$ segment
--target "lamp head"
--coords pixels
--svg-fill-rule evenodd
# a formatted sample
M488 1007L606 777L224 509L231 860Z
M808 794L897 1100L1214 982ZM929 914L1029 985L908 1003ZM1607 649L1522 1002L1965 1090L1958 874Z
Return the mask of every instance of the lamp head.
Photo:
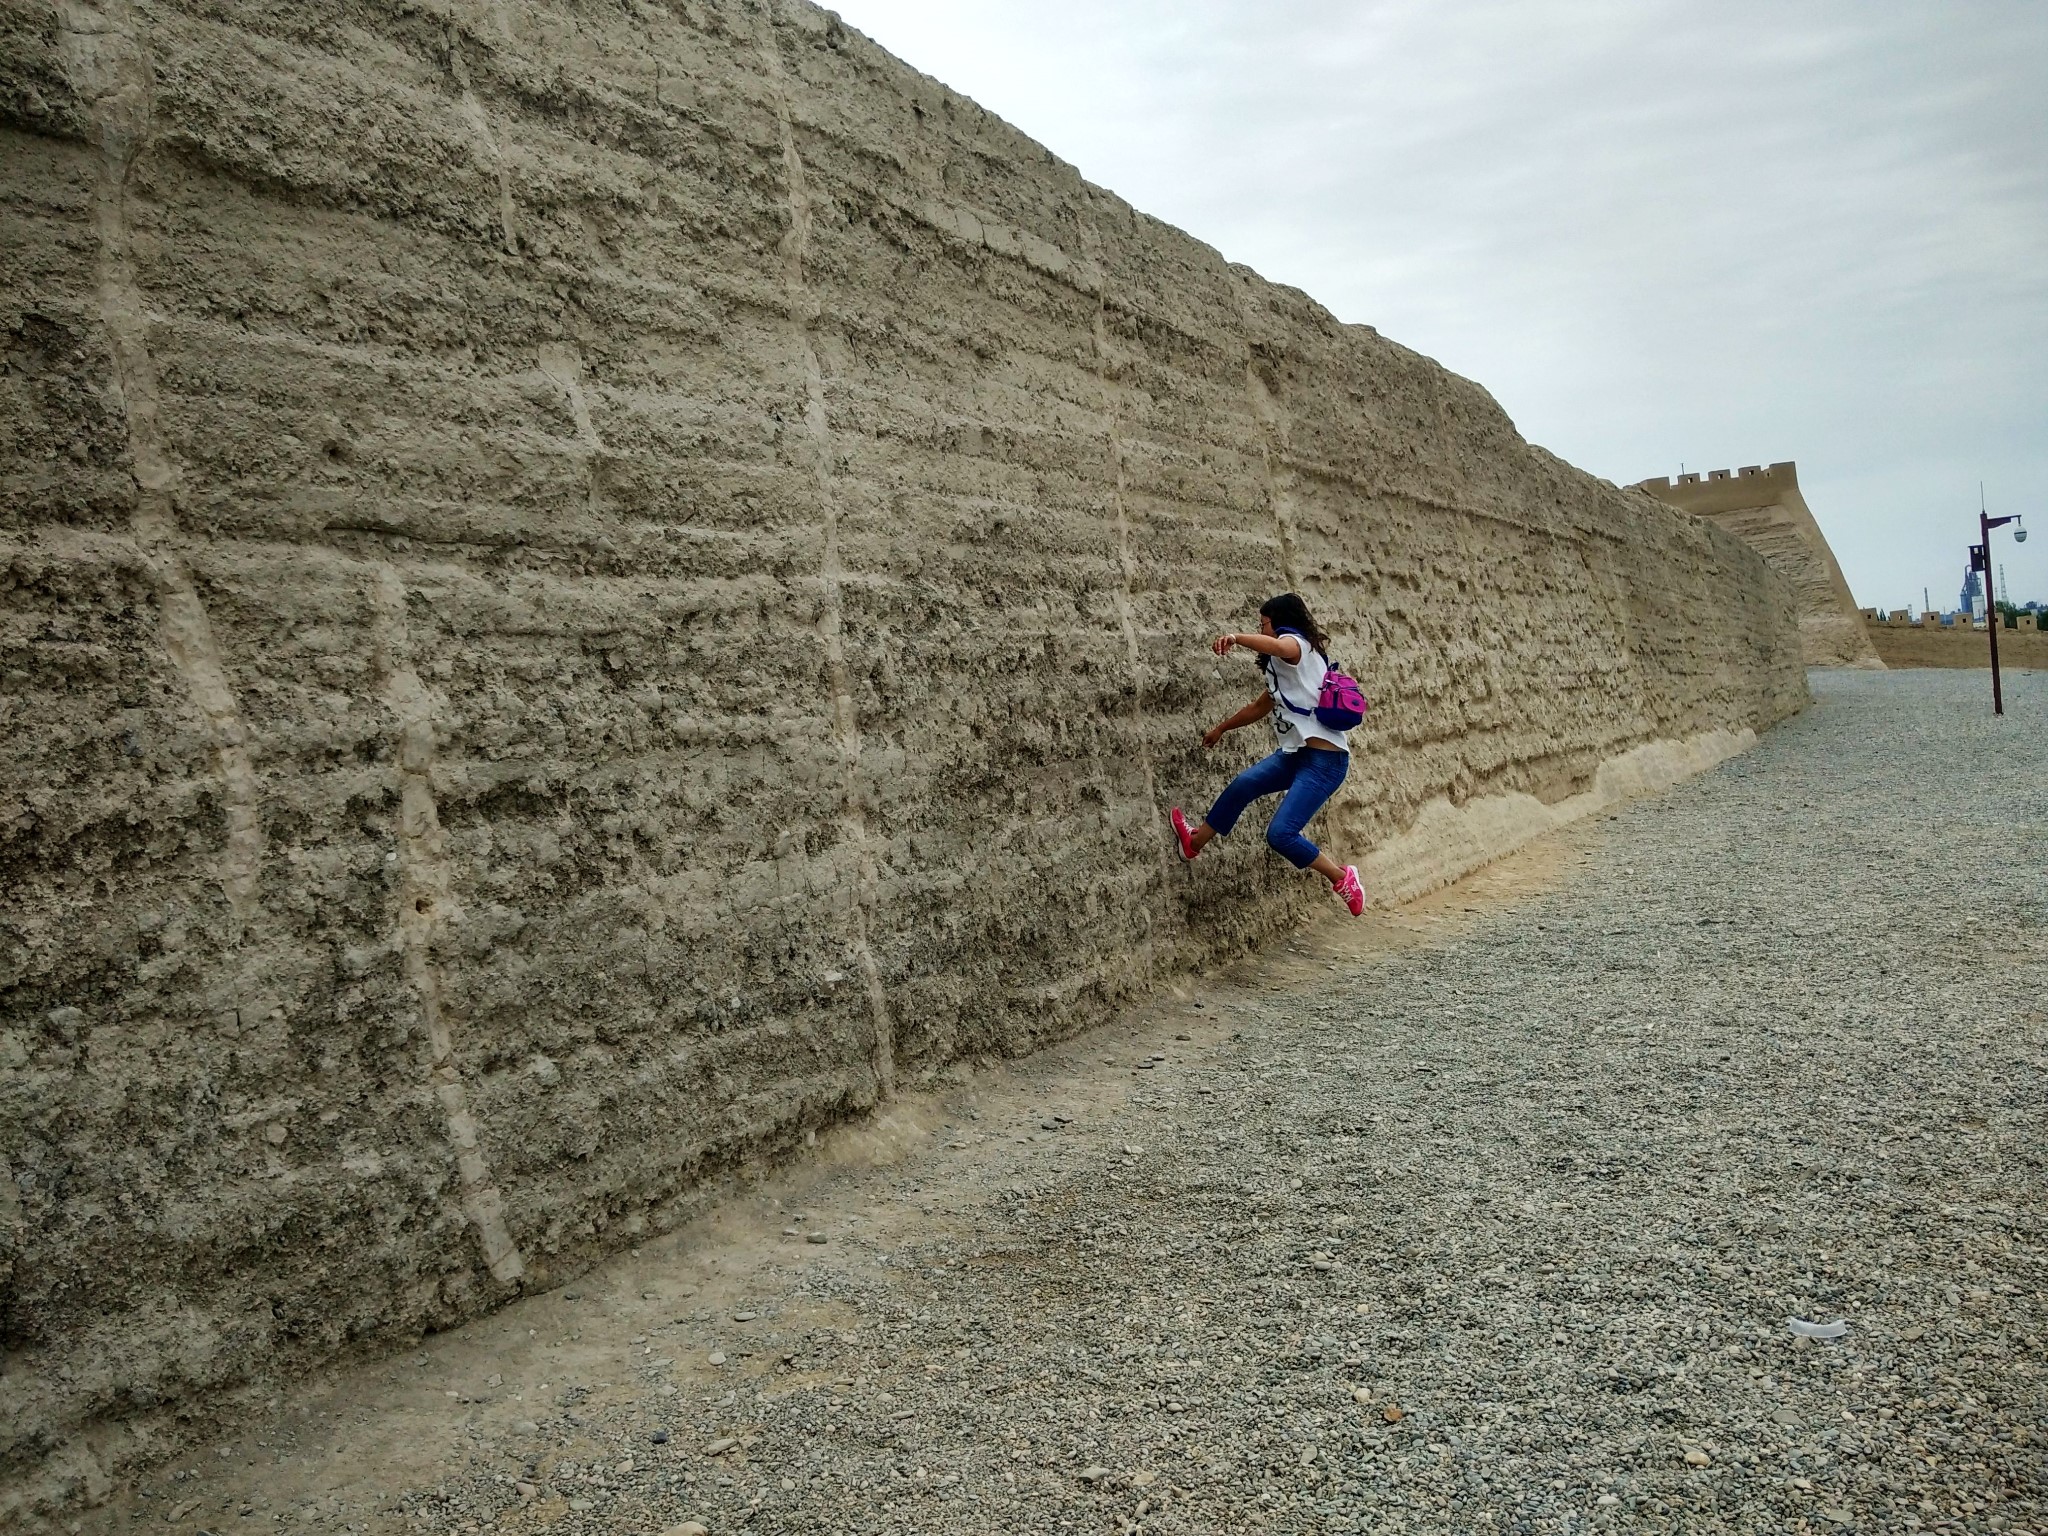
M2027 532L2021 522L2016 517L2013 535L2015 542L2024 543L2027 537Z

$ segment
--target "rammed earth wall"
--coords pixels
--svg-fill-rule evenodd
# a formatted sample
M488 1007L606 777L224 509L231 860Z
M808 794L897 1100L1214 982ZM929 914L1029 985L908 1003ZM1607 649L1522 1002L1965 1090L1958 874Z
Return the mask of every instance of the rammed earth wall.
M1989 672L1989 636L1985 630L1972 627L1866 623L1865 631L1869 641L1888 667L1984 669ZM2001 627L1999 641L2001 669L2048 669L2048 633Z
M1862 617L1838 563L1802 494L1794 462L1682 475L1675 484L1664 476L1640 482L1638 488L1666 503L1736 533L1750 543L1792 587L1802 633L1803 655L1809 666L1853 666L1882 670L1885 665L1865 634Z
M1018 1053L1090 1025L1153 982L1216 961L1328 900L1243 833L1189 872L1168 856L1165 808L1201 804L1255 744L1202 753L1198 731L1256 690L1250 668L1202 649L1276 588L1305 590L1379 703L1323 834L1395 896L1456 874L1559 818L1719 758L1806 700L1790 592L1742 542L1527 446L1485 391L1124 205L1012 130L805 4L0 0L0 625L0 1334L0 1517L94 1488L272 1376L474 1314L687 1212L720 1173L964 1056Z

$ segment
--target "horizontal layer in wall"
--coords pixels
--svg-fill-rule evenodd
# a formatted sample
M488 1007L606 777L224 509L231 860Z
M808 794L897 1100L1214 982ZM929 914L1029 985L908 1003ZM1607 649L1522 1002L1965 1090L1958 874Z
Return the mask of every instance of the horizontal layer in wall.
M1529 448L1483 390L1132 210L1011 130L807 6L108 4L0 11L0 419L14 448L0 468L0 1156L7 1160L2 1481L24 1501L63 1497L272 1376L468 1316L688 1212L723 1172L966 1055L1022 1053L1295 920L1316 894L1243 836L1187 871L1166 858L1164 809L1203 803L1254 747L1203 752L1200 731L1257 691L1251 670L1204 648L1279 588L1305 591L1376 703L1324 836L1359 858L1471 805L1562 806L1598 792L1603 766L1762 728L1805 702L1790 594L1740 542Z

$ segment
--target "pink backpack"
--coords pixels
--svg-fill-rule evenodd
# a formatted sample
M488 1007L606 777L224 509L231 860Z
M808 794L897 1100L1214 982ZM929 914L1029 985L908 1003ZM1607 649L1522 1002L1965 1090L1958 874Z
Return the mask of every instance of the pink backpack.
M1313 709L1295 705L1276 685L1275 693L1289 710L1298 715L1311 716L1327 729L1343 733L1361 724L1370 706L1359 682L1330 664L1322 683L1317 703ZM1305 647L1310 642L1298 631L1288 628L1278 632L1295 635Z
M1361 724L1370 706L1359 682L1332 667L1327 673L1323 681L1314 715L1319 723L1334 731L1347 731Z

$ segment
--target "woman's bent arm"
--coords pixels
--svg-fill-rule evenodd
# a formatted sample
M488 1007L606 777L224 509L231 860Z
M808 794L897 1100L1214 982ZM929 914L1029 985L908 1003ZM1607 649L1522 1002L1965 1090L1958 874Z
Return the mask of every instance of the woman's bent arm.
M1212 642L1212 650L1219 656L1227 654L1234 646L1240 646L1294 664L1302 659L1302 642L1297 636L1290 634L1272 636L1256 633L1232 633L1220 635Z
M1205 746L1213 747L1228 732L1253 724L1269 715L1274 704L1270 694L1262 692L1256 699L1204 733L1203 740Z

